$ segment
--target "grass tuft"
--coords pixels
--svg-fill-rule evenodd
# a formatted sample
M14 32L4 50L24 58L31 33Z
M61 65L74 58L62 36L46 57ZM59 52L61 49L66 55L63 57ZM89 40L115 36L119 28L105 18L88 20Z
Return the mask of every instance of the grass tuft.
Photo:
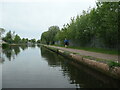
M109 61L108 63L109 67L116 67L114 66L119 67L120 67L120 63L118 63L113 61Z

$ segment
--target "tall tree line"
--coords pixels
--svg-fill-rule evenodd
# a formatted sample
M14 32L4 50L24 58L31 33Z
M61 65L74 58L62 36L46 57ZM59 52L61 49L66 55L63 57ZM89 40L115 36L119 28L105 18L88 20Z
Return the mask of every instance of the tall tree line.
M62 41L66 38L74 42L75 43L79 43L80 46L89 46L90 43L92 43L92 47L95 47L95 43L97 39L105 48L117 48L119 43L118 44L119 40L118 37L119 33L118 28L119 20L118 15L119 17L119 9L120 7L119 2L97 2L96 4L96 8L89 9L88 11L83 11L82 15L78 15L75 17L71 18L71 19L70 23L67 23L67 24L63 26L63 28L56 33L55 34L57 35L52 35L55 37L53 38L55 41L59 41L64 42ZM41 37L41 40L45 42L49 41L50 38L48 34L49 30L48 31L43 33ZM48 42L47 44L49 44Z

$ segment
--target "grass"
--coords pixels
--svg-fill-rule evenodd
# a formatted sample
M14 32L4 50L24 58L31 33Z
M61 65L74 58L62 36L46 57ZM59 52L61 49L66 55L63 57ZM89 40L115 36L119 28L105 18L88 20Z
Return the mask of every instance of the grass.
M83 56L83 58L85 58L93 60L100 62L105 63L110 67L120 67L120 63L115 62L115 61L103 59L97 58L90 56Z
M68 46L68 48L76 49L88 51L101 53L114 55L118 55L118 50L113 50L101 48L97 48L87 47L78 47ZM53 45L55 46L64 47L63 45ZM120 56L120 53L119 54Z
M91 59L92 60L96 60L96 58L91 56L86 56L80 55L84 58Z
M115 67L113 66L120 67L120 63L118 63L113 61L109 61L108 63L109 67Z
M99 62L106 63L110 68L113 67L120 67L120 63L116 62L112 60L108 60L94 57L90 56L86 56L80 55L84 58L88 58L86 59L94 60ZM103 52L109 54L107 53L116 54L115 51L111 51L111 52L104 49L100 49L96 48L98 49L94 48L94 50L92 47L93 50L90 49L92 48L78 48L80 49L88 51L101 52ZM55 45L56 46L64 47L65 46ZM66 52L66 54L72 53L70 52ZM75 47L74 49L79 49ZM72 48L70 47L69 47L67 48ZM104 51L105 51L106 52L104 52Z
M100 48L96 48L86 47L72 47L70 46L69 48L77 49L89 51L94 52L102 53L109 54L118 55L118 50L112 50Z

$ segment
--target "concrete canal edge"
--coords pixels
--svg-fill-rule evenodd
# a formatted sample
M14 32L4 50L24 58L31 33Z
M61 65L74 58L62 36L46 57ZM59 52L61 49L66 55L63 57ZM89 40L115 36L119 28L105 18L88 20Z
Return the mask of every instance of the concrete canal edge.
M89 60L91 59L84 58L81 56L77 54L70 52L69 52L55 48L54 46L54 48L49 46L50 45L41 45L44 47L48 49L61 55L71 59L75 61L76 62L81 63L88 66L89 67L98 71L102 72L102 73L107 75L113 78L118 79L120 80L120 67L113 67L111 68L112 67L108 67L110 66L104 63L98 62L94 60Z

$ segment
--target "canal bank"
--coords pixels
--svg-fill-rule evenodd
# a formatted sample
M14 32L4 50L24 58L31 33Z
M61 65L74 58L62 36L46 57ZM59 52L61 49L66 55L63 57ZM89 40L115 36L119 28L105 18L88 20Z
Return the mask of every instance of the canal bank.
M61 54L61 55L71 59L76 62L79 63L81 63L93 69L103 73L104 74L116 79L119 79L120 81L120 70L119 63L114 62L112 61L106 60L106 61L102 59L95 59L92 57L85 56L79 55L80 54L73 52L75 53L67 51L62 49L62 50L51 46L49 45L42 45L52 51L56 52L57 53Z
M74 60L64 57L63 56L52 51L44 47L40 46L16 46L11 46L11 48L5 49L2 50L3 53L4 61L5 62L1 63L2 67L2 87L5 88L120 88L120 80L111 78L106 75L96 71L90 68L85 65L79 63L74 62Z

